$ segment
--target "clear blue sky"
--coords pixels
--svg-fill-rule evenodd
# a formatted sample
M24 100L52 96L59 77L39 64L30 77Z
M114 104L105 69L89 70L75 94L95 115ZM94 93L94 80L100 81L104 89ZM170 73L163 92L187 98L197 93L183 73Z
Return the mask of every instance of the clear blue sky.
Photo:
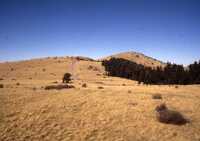
M188 64L200 59L200 0L0 0L0 61L10 60L17 60L49 56L56 56L79 55L97 58L115 53L127 51L133 51L140 52L160 60L175 62L181 64Z

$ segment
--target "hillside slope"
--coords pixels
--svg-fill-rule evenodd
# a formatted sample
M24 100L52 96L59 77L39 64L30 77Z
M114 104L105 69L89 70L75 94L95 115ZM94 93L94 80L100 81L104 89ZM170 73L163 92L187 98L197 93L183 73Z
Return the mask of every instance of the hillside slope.
M161 67L165 66L165 63L162 62L151 57L149 57L143 54L135 52L124 52L122 53L121 53L109 56L102 59L99 60L101 60L110 59L111 57L120 58L126 59L130 61L136 62L137 64L141 64L145 66L152 67L162 66Z
M40 141L133 141L186 141L200 141L200 89L199 85L187 86L155 86L138 85L137 82L125 79L105 76L101 62L92 61L70 57L61 57L57 58L49 58L9 63L0 63L0 82L4 87L0 89L0 141L31 141L35 140ZM155 107L161 103L166 103L170 109L174 109L179 111L190 120L190 123L181 126L159 123L155 117ZM61 84L63 74L67 72L72 73L74 79L71 84L76 88L60 90L45 90L44 86ZM161 94L162 99L152 99L153 94ZM85 82L88 87L81 87Z

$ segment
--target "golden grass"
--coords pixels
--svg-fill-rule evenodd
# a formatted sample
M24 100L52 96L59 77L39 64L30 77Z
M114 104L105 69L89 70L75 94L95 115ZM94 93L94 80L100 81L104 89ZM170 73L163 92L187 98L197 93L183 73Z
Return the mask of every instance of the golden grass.
M53 141L57 140L70 141L89 141L93 140L98 141L163 141L198 141L200 138L200 85L186 86L178 86L178 89L170 86L153 86L139 85L135 82L130 80L113 77L104 76L104 70L100 62L79 60L73 69L71 67L72 58L67 57L59 58L38 59L27 61L0 64L0 77L5 79L0 81L4 86L0 91L0 140L5 141L17 140L15 141L26 140ZM191 122L181 126L160 123L156 119L154 108L162 102L166 103L169 109L175 109L185 115ZM71 83L76 87L72 89L54 90L47 91L41 88L52 84L52 82L62 82L63 74L67 72L72 73L74 78ZM152 95L157 93L162 94L162 99L158 100L152 99ZM100 71L87 70L90 64ZM82 88L83 83L87 84L88 88ZM21 86L16 86L17 81ZM103 87L103 89L98 89L98 87ZM46 68L45 72L41 69ZM13 67L13 71L9 70ZM11 80L16 78L16 81Z

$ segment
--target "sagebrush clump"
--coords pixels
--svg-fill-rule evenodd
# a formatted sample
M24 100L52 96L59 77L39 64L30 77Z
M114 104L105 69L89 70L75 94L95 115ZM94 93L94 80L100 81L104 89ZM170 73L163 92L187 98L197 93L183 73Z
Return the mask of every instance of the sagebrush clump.
M158 105L155 109L156 113L156 118L159 122L169 124L182 125L187 123L189 121L187 120L186 120L182 114L177 111L169 110L165 104L160 104L162 105Z
M98 89L104 89L104 87L100 86L99 85Z
M152 94L152 99L162 99L162 95L160 94L154 94L153 96Z
M81 85L83 86L82 87L86 88L87 86L87 84L85 83Z
M73 85L48 85L50 86L46 86L45 89L46 90L54 90L52 89L59 90L64 89L75 88Z

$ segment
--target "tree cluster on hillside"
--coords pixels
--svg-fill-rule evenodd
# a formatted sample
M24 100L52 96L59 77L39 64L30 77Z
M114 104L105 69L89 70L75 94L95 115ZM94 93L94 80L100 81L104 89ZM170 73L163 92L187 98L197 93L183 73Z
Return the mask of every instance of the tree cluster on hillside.
M109 60L104 60L102 63L103 67L104 65L108 75L110 76L114 76L126 78L138 81L139 83L143 82L145 84L184 84L182 85L191 84L200 84L200 61L198 62L194 62L194 64L190 64L187 68L184 68L183 65L179 65L175 64L167 63L165 67L156 67L158 68L145 67L145 66L125 59L119 58L112 58Z

